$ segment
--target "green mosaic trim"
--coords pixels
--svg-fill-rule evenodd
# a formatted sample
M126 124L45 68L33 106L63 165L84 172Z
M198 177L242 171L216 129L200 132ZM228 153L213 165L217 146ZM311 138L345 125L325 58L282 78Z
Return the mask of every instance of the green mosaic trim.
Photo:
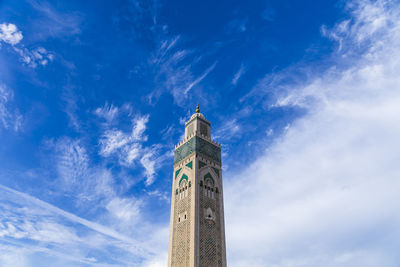
M184 166L186 166L190 168L191 170L193 167L193 163L191 160L189 163Z
M208 179L208 178L212 180L212 181L215 186L215 182L211 174L209 173L208 173L204 176L204 180Z
M186 179L184 180L188 181L188 176L187 176L184 174L183 174L179 182L179 187L182 181L182 180Z
M221 148L197 136L195 136L192 138L184 144L177 149L175 150L174 157L174 164L175 164L181 161L194 152L197 152L202 154L205 156L210 158L218 163L221 163Z
M200 169L205 166L207 166L207 164L201 161L199 161L199 169Z
M178 169L175 173L175 179L176 179L179 173L182 169L181 167L180 169Z
M184 144L175 150L174 157L174 164L178 163L179 162L194 152L195 152L196 146L196 137L194 137L192 138Z
M218 177L220 177L219 170L217 168L213 167L212 167L215 172L216 173Z
M197 137L197 146L196 148L197 152L198 152L210 158L218 163L221 163L221 148L201 138Z

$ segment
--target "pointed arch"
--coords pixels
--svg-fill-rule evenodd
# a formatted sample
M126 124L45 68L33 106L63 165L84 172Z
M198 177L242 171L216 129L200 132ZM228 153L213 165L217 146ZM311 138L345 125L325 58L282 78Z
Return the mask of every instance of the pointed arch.
M215 185L215 181L211 174L209 172L205 175L204 176L204 181L208 180L209 178L212 182L214 186Z
M180 186L182 181L185 180L188 182L188 176L186 174L182 174L182 176L179 182L178 186Z

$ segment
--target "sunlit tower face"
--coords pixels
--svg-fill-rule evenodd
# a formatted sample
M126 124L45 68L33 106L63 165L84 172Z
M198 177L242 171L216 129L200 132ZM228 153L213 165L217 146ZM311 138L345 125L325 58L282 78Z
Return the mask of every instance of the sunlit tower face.
M185 124L185 139L175 147L171 210L170 233L168 261L168 266L174 267L181 266L226 266L226 258L224 218L221 161L221 145L211 140L211 123L201 114L198 105L196 111Z

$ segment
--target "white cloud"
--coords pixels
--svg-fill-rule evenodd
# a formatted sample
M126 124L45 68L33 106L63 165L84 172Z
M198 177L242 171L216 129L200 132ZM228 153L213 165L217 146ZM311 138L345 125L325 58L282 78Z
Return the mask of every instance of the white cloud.
M149 119L149 115L144 115L146 116L139 117L134 120L133 121L133 127L131 137L132 135L133 140L138 141L145 141L147 140L147 136L144 136L143 134L146 129L146 124L148 123Z
M100 117L105 119L108 124L112 123L117 117L119 113L119 109L113 105L108 105L108 103L104 103L106 104L102 107L97 108L94 112L96 115Z
M11 45L14 51L18 53L22 62L30 67L35 68L39 65L45 66L54 59L54 55L46 50L45 48L41 47L36 48L31 50L26 48L22 45L20 45L20 41L22 40L23 36L15 24L8 23L2 23L0 26L0 40Z
M61 138L55 142L49 141L50 148L54 148L55 154L54 160L57 173L57 185L62 187L56 189L72 194L77 206L83 206L89 203L95 203L101 199L114 197L115 193L113 186L114 182L110 171L101 167L92 166L87 152L80 139L75 140L64 137L66 138Z
M117 155L119 161L122 165L131 166L134 162L143 152L142 142L147 140L147 136L143 135L146 129L146 125L149 119L148 115L143 116L139 116L132 120L132 129L131 133L124 132L116 129L106 130L102 136L99 142L101 147L100 151L100 155L107 157L113 155Z
M153 183L154 182L155 168L156 161L152 159L154 156L154 152L155 151L151 150L150 151L144 154L140 161L142 165L145 169L146 181L145 180L146 185L149 185Z
M83 15L77 11L61 12L58 9L51 5L51 2L45 1L31 0L26 1L36 10L40 12L40 16L34 20L32 20L32 28L36 30L34 38L42 40L49 37L61 37L75 35L79 34L81 31L81 23L83 19Z
M204 79L215 67L217 63L218 62L214 62L214 64L210 66L210 67L206 69L202 75L196 78L193 82L189 83L185 90L183 91L184 95L186 95L190 90Z
M9 44L14 45L18 44L21 41L23 37L22 33L18 29L16 25L15 24L7 23L9 24L3 23L1 24L0 25L0 40Z
M136 116L132 121L132 128L131 132L126 132L116 129L107 129L99 141L100 145L100 149L99 154L105 157L117 156L119 162L122 166L131 167L138 161L144 169L144 174L146 178L145 184L149 185L154 182L156 171L160 166L161 164L169 154L159 156L160 145L155 145L148 147L143 146L143 142L147 141L147 137L145 133L149 119L149 115L145 115L143 116Z
M100 154L104 156L108 156L115 152L122 147L126 145L130 142L130 136L126 134L119 130L113 129L114 130L109 130L105 132L100 141L101 149Z
M237 119L233 119L231 118L230 120L226 120L222 125L217 128L214 135L213 135L215 139L219 139L224 140L231 139L235 136L239 134L241 127L239 123L238 124Z
M154 81L161 86L156 90L149 94L148 98L150 102L159 97L162 91L167 90L174 98L175 103L182 106L186 103L187 105L187 99L191 97L190 91L199 86L202 81L213 71L217 63L216 61L210 66L198 75L196 75L194 70L202 57L201 55L196 57L195 52L188 49L179 49L178 45L181 38L179 36L168 39L161 42L159 48L155 51L154 55L150 61L155 69L156 67L157 74ZM197 96L200 96L200 92L196 92Z
M93 255L101 255L107 258L111 266L125 266L137 263L139 259L149 259L158 251L157 247L139 241L127 233L122 234L111 227L87 220L74 214L65 211L39 199L29 195L4 186L0 185L0 205L3 215L0 219L0 264L15 261L9 266L25 266L30 266L38 260L45 262L56 259L56 266L73 266L81 264L88 264L92 266L109 266L97 261ZM129 202L122 199L119 203L126 207L134 208ZM151 234L147 234L150 239L154 238ZM125 210L129 213L133 211Z
M106 209L114 216L121 220L125 222L129 222L130 227L132 227L140 218L139 219L140 212L140 208L143 202L134 198L123 198L115 197L106 205Z
M246 71L244 65L242 64L239 69L235 74L231 82L234 85L236 85L238 81L245 72Z
M46 50L45 48L41 47L35 48L37 49L30 50L24 47L18 48L19 47L14 47L14 51L16 51L20 56L20 60L25 64L35 69L38 65L45 66L54 59L54 55Z
M278 96L276 105L291 105L300 106L308 110L308 114L290 125L285 134L251 165L238 174L225 175L226 232L230 266L396 266L400 260L397 249L400 238L398 230L400 202L398 192L399 188L400 136L400 20L400 7L389 1L354 1L349 4L352 19L325 32L326 36L340 36L338 52L334 54L337 64L319 77L315 77L305 84L293 85Z
M144 263L143 266L148 267L162 267L166 266L168 258L168 254L167 253L163 253L156 256L156 257L152 259L147 262Z
M106 130L106 131L100 140L101 149L100 154L104 156L108 156L116 152L122 152L125 154L131 155L130 158L135 154L136 154L138 149L140 149L139 143L147 140L147 136L143 135L146 129L146 125L149 119L148 115L143 116L139 116L132 120L132 130L130 134L116 129ZM130 151L133 150L133 155Z
M22 116L20 115L18 110L11 107L10 102L11 101L12 101L14 96L13 91L9 90L5 85L1 84L0 85L0 125L2 125L4 129L12 129L16 132L20 130L22 125Z

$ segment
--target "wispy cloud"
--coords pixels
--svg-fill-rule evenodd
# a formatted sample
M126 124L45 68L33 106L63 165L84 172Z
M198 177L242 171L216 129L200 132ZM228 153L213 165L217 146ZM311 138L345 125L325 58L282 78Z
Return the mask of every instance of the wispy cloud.
M236 85L239 80L245 72L246 70L243 64L242 63L239 69L235 74L231 82L234 85Z
M63 108L68 118L68 120L69 126L73 128L77 132L81 131L81 122L78 115L77 115L79 108L79 100L78 96L74 93L74 87L71 85L65 85L63 89L61 97L64 103L64 107Z
M102 107L97 108L94 112L96 115L100 117L105 119L108 124L110 124L118 117L119 113L119 108L111 104L105 103L106 104Z
M61 37L75 35L79 34L81 31L81 23L83 19L83 15L80 13L75 11L69 12L61 12L52 6L50 2L43 0L28 0L28 2L33 8L41 13L40 18L33 21L33 28L36 29L34 34L38 40L42 40L48 37Z
M215 67L217 63L218 62L214 62L210 67L206 69L202 75L198 77L192 82L190 83L184 91L185 96L190 90L204 79Z
M145 115L143 116L136 116L131 120L132 128L130 132L124 131L116 128L106 129L99 140L100 148L99 154L104 157L116 157L120 165L127 167L133 167L138 162L144 169L144 174L146 178L145 183L147 185L151 185L154 181L157 168L159 168L166 156L160 153L162 147L159 145L154 145L147 147L142 144L148 139L145 133L149 119L149 115Z
M23 37L22 32L18 30L17 26L14 24L8 23L2 23L0 26L0 40L12 46L13 50L18 53L22 62L28 66L35 68L39 65L45 66L54 59L54 55L46 50L45 48L41 47L36 48L31 50L26 48L20 43Z
M131 237L120 233L111 228L75 215L29 195L4 186L0 185L2 200L8 199L1 202L2 211L4 216L0 221L0 235L2 239L0 246L1 253L0 262L8 259L3 256L8 255L13 258L12 248L22 257L26 255L33 257L36 251L40 251L45 254L50 258L56 254L58 259L66 261L80 262L89 264L97 265L96 259L78 249L85 247L104 254L109 254L108 249L112 248L113 252L125 257L125 260L115 257L111 257L113 264L120 265L132 264L134 258L150 258L154 253L152 247ZM26 246L32 246L30 252L26 251L20 248L16 248L21 240L28 240L32 241ZM130 205L129 202L122 201L121 203ZM97 252L95 257L100 257ZM127 210L128 213L133 211Z
M111 173L106 169L96 167L91 163L87 152L81 140L64 137L54 141L50 140L47 145L54 150L54 161L57 173L57 185L63 186L56 191L65 192L72 196L77 206L84 206L92 204L102 199L106 199L114 197L116 193L114 189L114 182Z
M3 128L8 129L10 128L17 132L21 129L22 123L22 116L17 109L12 108L10 105L10 101L12 101L13 97L13 91L12 91L5 86L5 85L0 83L0 121Z
M194 69L198 69L199 62L203 56L195 56L196 52L186 48L181 48L182 37L178 36L172 38L161 41L159 47L155 52L150 62L157 72L155 79L156 83L162 85L157 91L150 94L149 97L150 101L159 95L161 90L162 91L166 90L173 95L175 103L182 105L190 96L189 92L198 85L213 71L216 66L217 62L215 62L210 66L207 67L200 75L196 75Z
M321 75L315 75L305 83L289 84L287 90L277 95L276 102L270 105L291 106L302 106L308 110L308 114L292 124L279 139L250 166L238 174L229 173L229 182L225 188L226 222L230 261L232 266L393 266L400 260L397 251L400 237L397 231L399 203L397 190L400 186L398 178L400 171L397 163L400 159L398 154L400 129L399 124L400 102L400 8L389 1L351 1L347 6L351 16L345 27L342 22L326 32L326 36L341 36L339 41L340 49L333 54L335 64ZM257 220L248 220L250 214L257 214ZM240 231L244 226L248 231ZM251 173L251 182L247 177Z
M149 119L148 115L143 116L139 116L133 119L132 120L132 128L131 132L125 132L121 130L115 129L106 130L100 140L101 149L100 152L101 155L106 157L111 155L116 154L121 164L131 165L134 161L140 154L142 149L141 143L147 140L147 136L144 135L144 131L146 130L146 125Z
M120 220L125 221L123 222L128 222L130 227L131 227L140 219L139 214L140 216L140 209L142 205L142 201L136 199L132 197L130 198L123 198L115 197L106 205L106 209L112 214Z
M224 140L232 139L234 136L240 133L241 127L237 120L238 119L232 118L230 120L226 120L220 127L218 127L213 135L215 139L219 139Z

